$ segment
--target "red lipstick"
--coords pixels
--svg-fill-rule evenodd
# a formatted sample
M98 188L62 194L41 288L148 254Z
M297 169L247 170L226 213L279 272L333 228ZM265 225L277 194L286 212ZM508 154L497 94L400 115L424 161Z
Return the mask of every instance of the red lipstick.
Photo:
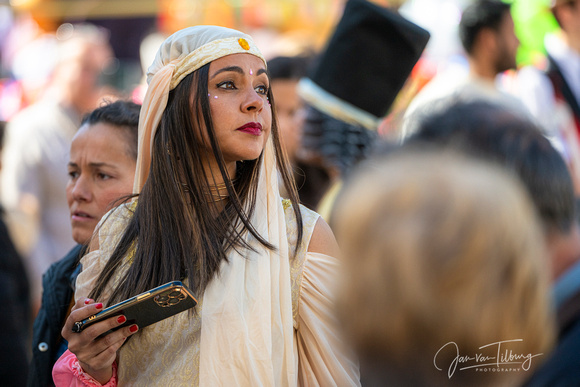
M254 122L250 122L238 128L237 130L250 134L257 136L261 135L262 131L262 125L259 123Z

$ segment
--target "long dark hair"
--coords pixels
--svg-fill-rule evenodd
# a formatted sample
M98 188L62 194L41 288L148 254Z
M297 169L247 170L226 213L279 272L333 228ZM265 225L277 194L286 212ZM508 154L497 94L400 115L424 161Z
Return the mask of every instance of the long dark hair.
M135 249L131 266L121 280L116 284L110 297L109 305L173 280L187 278L188 285L198 294L202 294L209 281L217 274L221 261L227 259L227 253L231 248L240 251L251 248L242 237L248 232L265 247L272 250L277 249L254 230L250 222L255 206L260 166L263 161L263 152L257 160L238 162L236 176L229 176L224 160L215 135L208 97L208 83L209 63L183 79L177 87L170 92L168 102L154 139L149 176L140 194L134 214L113 253L100 275L90 297L97 300L102 295L107 285L130 251ZM296 187L289 173L289 163L281 148L272 94L268 89L268 95L272 108L272 136L279 172L293 206L298 230L297 250L302 240L303 228ZM204 126L229 194L229 201L221 212L207 200L207 187L215 184L213 176L208 176L203 167L207 160L207 154L199 150ZM190 104L192 90L196 87L196 91Z

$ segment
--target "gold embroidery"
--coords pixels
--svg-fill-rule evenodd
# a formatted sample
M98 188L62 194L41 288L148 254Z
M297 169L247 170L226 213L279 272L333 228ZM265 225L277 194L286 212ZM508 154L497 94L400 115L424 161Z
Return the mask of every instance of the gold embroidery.
M190 315L189 312L182 313L145 328L132 337L121 349L119 355L119 379L125 385L152 385L156 381L163 380L164 384L171 386L199 386L199 376L202 299L201 298L194 315ZM177 352L181 356L174 356Z
M286 211L290 206L291 208L292 203L291 203L290 199L282 199L282 203L284 211Z
M130 266L131 265L133 264L135 253L136 255L136 244L134 240L125 259L125 263Z

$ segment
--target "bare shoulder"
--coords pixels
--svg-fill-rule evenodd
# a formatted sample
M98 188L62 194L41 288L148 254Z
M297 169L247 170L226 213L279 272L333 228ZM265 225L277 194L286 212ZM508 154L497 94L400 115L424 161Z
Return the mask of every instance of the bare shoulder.
M325 221L322 217L319 217L313 231L308 248L308 252L325 254L331 256L337 257L339 250L337 242L333 233L329 225Z

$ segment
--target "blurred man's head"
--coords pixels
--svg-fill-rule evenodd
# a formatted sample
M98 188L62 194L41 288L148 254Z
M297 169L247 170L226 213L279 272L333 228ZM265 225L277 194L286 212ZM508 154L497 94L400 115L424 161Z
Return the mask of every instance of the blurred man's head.
M577 44L580 39L580 0L552 0L552 11L559 25L564 32L568 40L573 40L573 44ZM578 51L579 47L573 47Z
M294 161L296 154L300 147L302 134L302 127L304 119L304 111L303 102L299 96L297 90L297 86L300 79L307 75L308 68L311 61L310 57L304 56L296 56L292 57L280 56L268 61L268 71L270 76L272 92L276 106L276 111L282 143L291 161Z
M57 87L59 91L59 96L63 102L73 108L82 115L96 108L98 99L102 96L102 75L113 58L113 53L108 41L107 35L101 30L96 27L87 25L71 26L68 34L63 33L59 41L58 58L53 77L52 85Z
M476 60L490 60L495 74L516 68L516 57L519 41L515 34L513 20L510 11L510 5L498 0L477 0L463 11L459 27L459 33L462 44L469 57Z
M457 370L453 365L460 353L464 355L496 356L498 347L482 348L505 338L516 337L523 340L517 347L506 344L505 348L520 353L545 353L553 339L553 322L549 299L546 251L537 217L521 183L496 165L438 149L404 149L400 152L367 161L345 185L345 189L337 202L333 227L342 250L343 278L338 308L347 337L358 352L364 385L431 386L516 386L526 378L526 372L478 372L470 359L461 360ZM533 360L530 365L535 367L541 362Z

